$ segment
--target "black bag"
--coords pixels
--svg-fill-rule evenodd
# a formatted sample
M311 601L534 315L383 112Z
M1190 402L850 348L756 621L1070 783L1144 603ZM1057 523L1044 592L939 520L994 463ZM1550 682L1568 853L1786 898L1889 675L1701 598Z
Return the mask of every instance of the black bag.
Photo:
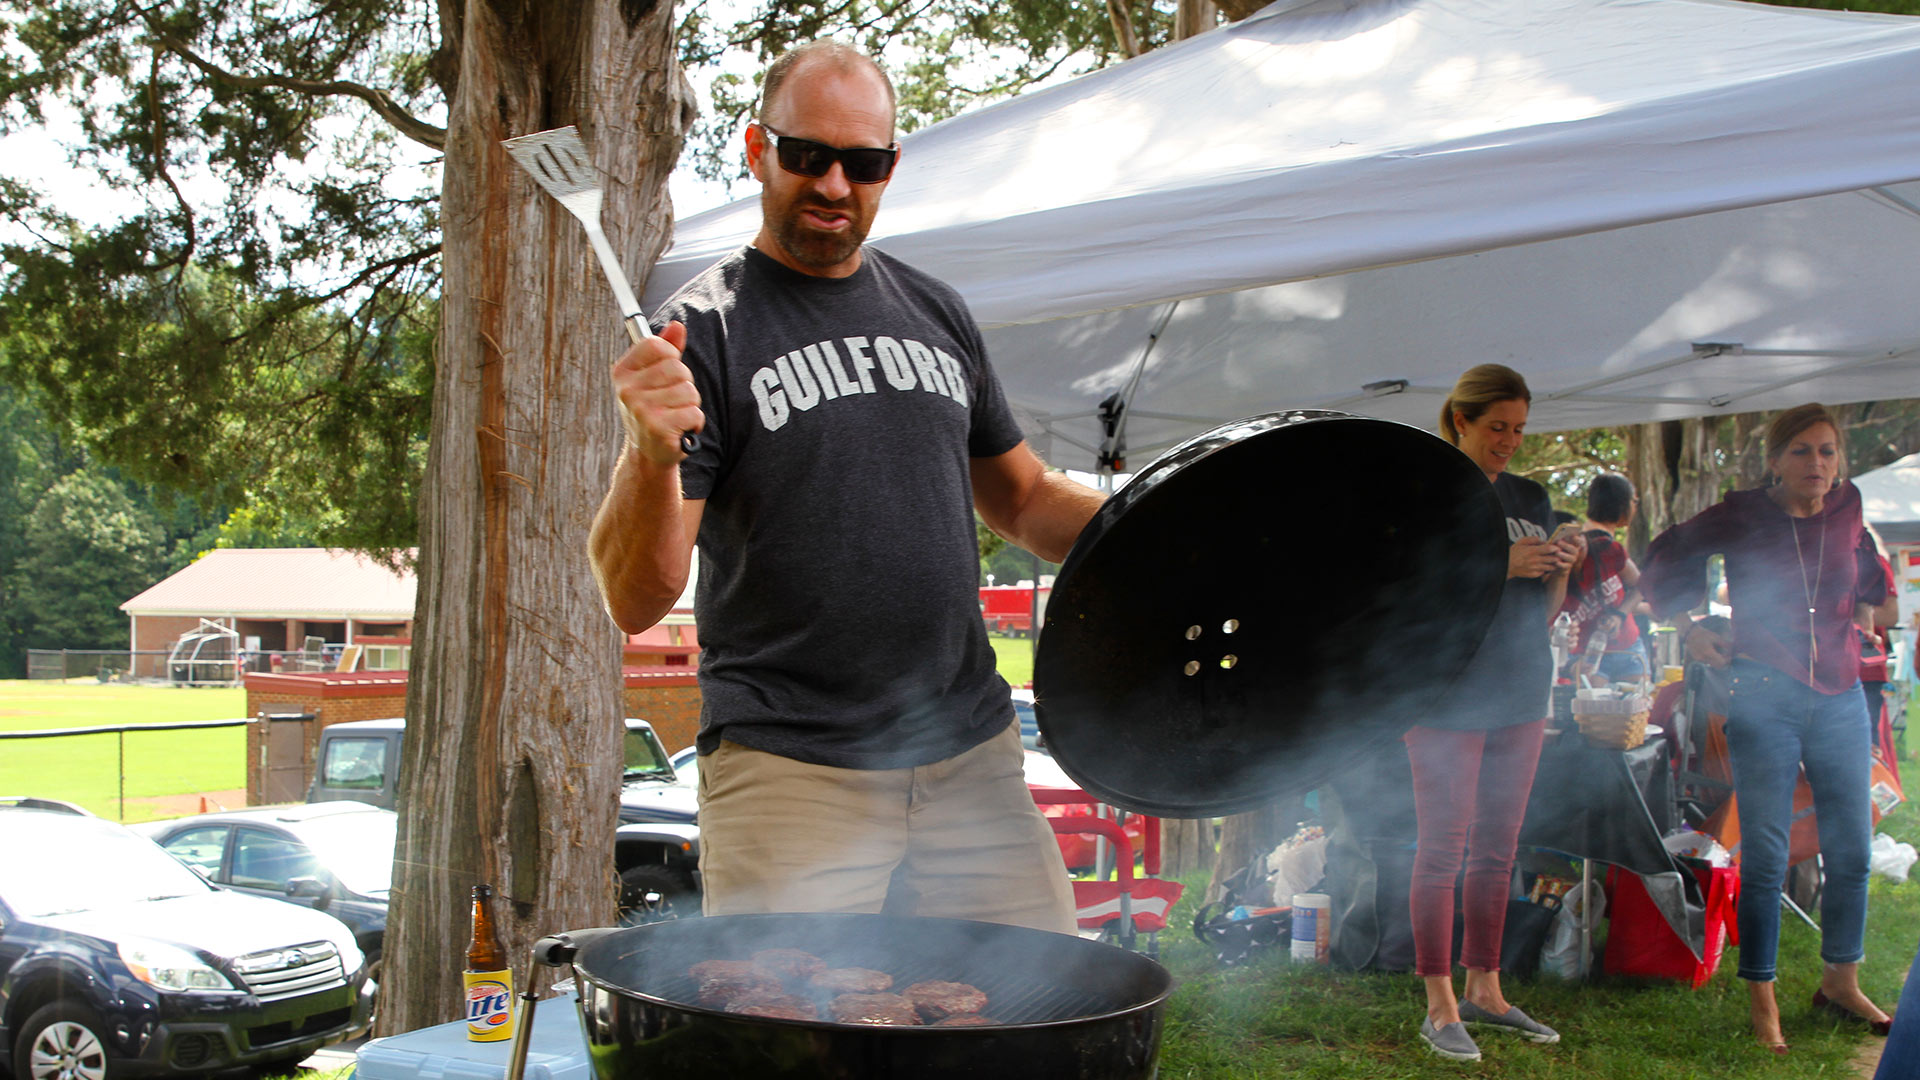
M1501 972L1523 981L1531 980L1538 971L1542 949L1558 913L1558 906L1550 907L1523 899L1511 899L1509 903L1504 923L1501 952Z
M1213 951L1220 967L1232 967L1249 963L1276 950L1283 953L1290 949L1291 910L1285 909L1263 914L1249 914L1237 919L1231 916L1237 906L1230 892L1219 902L1202 907L1195 915L1193 929L1196 939Z
M1255 892L1255 885L1264 884L1264 877L1256 882L1256 876L1262 868L1262 860L1257 860L1225 880L1221 899L1198 910L1193 921L1193 932L1196 939L1213 951L1220 966L1231 967L1248 963L1277 949L1283 952L1290 948L1291 928L1291 909L1282 909L1262 914L1241 913L1241 917L1234 917L1235 911L1242 907L1238 892Z

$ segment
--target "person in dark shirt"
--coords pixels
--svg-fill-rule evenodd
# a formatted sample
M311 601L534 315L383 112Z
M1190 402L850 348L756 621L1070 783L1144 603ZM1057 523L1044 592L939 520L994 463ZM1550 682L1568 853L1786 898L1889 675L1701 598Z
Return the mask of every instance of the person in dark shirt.
M593 564L614 622L629 633L654 624L683 592L696 544L701 556L695 603L701 640L700 857L706 913L870 912L963 918L1074 932L1072 891L1053 832L1029 796L1012 702L979 615L975 510L995 532L1053 562L1063 559L1103 496L1048 469L1023 439L963 300L947 285L863 243L897 159L892 84L873 60L843 44L819 40L796 48L768 68L759 113L745 135L747 166L761 185L762 226L752 245L728 255L675 294L656 317L660 335L633 347L612 366L627 442L591 533ZM701 433L691 455L680 444L684 431Z
M1855 620L1885 599L1891 585L1864 530L1859 490L1845 478L1841 427L1825 407L1807 403L1776 415L1764 438L1771 486L1738 492L1654 539L1639 583L1657 618L1669 618L1704 599L1707 558L1723 554L1732 612L1730 636L1681 620L1690 657L1729 670L1731 694L1725 727L1740 819L1739 975L1750 985L1750 1016L1755 1039L1777 1053L1786 1053L1774 991L1780 916L1779 896L1786 875L1794 788L1803 768L1812 791L1825 879L1821 900L1822 978L1813 1005L1871 1025L1884 1035L1889 1018L1859 989L1858 966L1863 957L1871 833L1870 782L1871 733L1859 679L1860 659Z
M1509 570L1494 621L1465 671L1426 719L1405 736L1413 774L1418 841L1409 896L1418 974L1424 981L1428 1005L1419 1034L1435 1053L1453 1060L1479 1060L1480 1052L1465 1025L1505 1028L1536 1042L1558 1042L1559 1035L1505 1000L1499 981L1500 948L1516 841L1541 751L1553 677L1548 616L1561 608L1570 568L1585 549L1576 526L1556 527L1547 494L1539 484L1506 472L1510 458L1521 445L1531 394L1519 372L1488 363L1463 373L1441 410L1440 431L1483 470L1506 512ZM1456 998L1451 980L1455 885L1464 853L1466 874L1461 906L1465 925L1461 960L1466 969L1465 999Z

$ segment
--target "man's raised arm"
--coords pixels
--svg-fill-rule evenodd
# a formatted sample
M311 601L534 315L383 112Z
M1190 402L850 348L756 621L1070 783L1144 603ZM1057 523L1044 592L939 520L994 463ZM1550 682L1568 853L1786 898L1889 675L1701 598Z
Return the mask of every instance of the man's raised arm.
M1024 441L997 457L973 459L970 466L975 505L983 520L996 534L1050 562L1060 563L1106 497L1103 493L1070 480L1064 473L1050 471Z
M595 517L588 543L592 565L610 615L623 632L634 633L656 624L684 592L705 501L684 499L680 485L681 433L705 428L698 391L680 355L686 336L685 328L675 321L658 336L633 345L613 366L611 376L627 440L608 492Z

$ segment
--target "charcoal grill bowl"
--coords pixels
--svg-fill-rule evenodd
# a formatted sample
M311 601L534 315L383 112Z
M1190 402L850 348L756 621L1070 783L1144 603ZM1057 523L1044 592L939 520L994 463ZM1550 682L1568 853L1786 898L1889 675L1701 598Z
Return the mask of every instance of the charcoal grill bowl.
M906 1080L990 1077L994 1080L1149 1080L1155 1073L1170 974L1154 961L1106 944L1037 930L960 920L857 914L773 914L720 916L656 923L612 932L582 949L575 960L583 1025L596 1078L609 1080L639 1077ZM746 959L756 950L776 947L804 948L836 967L867 967L892 973L897 988L931 978L970 983L986 992L996 1025L979 1027L885 1027L738 1016L699 1005L687 968L706 959Z

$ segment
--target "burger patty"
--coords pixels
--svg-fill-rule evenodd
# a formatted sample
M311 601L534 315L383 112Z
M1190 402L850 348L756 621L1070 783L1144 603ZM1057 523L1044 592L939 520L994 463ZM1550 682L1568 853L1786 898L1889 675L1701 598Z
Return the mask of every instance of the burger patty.
M827 970L827 963L817 956L798 949L788 948L775 948L758 951L751 955L752 963L782 979L791 982L802 983Z
M839 1023L882 1025L913 1026L921 1023L913 1004L903 996L887 993L847 993L835 998L828 1007L832 1018Z
M823 971L811 977L808 984L814 989L835 994L877 994L889 990L893 983L892 977L885 972L861 968L837 968Z
M749 962L739 961L707 961L695 965L688 973L696 979L698 1003L710 1007L723 1007L734 1001L750 997L784 994L785 988L779 978Z
M688 970L687 975L697 984L713 977L742 978L761 970L754 962L745 960L727 960L715 959L695 963Z
M987 1005L987 995L969 984L936 980L919 982L908 987L903 994L915 1007L921 1016L930 1021L937 1021L950 1016L980 1013Z
M804 998L784 993L752 993L735 998L724 1005L725 1012L747 1016L802 1021L814 1021L818 1019L818 1010L812 1002Z
M945 1027L997 1026L1000 1022L993 1018L976 1013L967 1013L948 1016L932 1023L928 1026Z

